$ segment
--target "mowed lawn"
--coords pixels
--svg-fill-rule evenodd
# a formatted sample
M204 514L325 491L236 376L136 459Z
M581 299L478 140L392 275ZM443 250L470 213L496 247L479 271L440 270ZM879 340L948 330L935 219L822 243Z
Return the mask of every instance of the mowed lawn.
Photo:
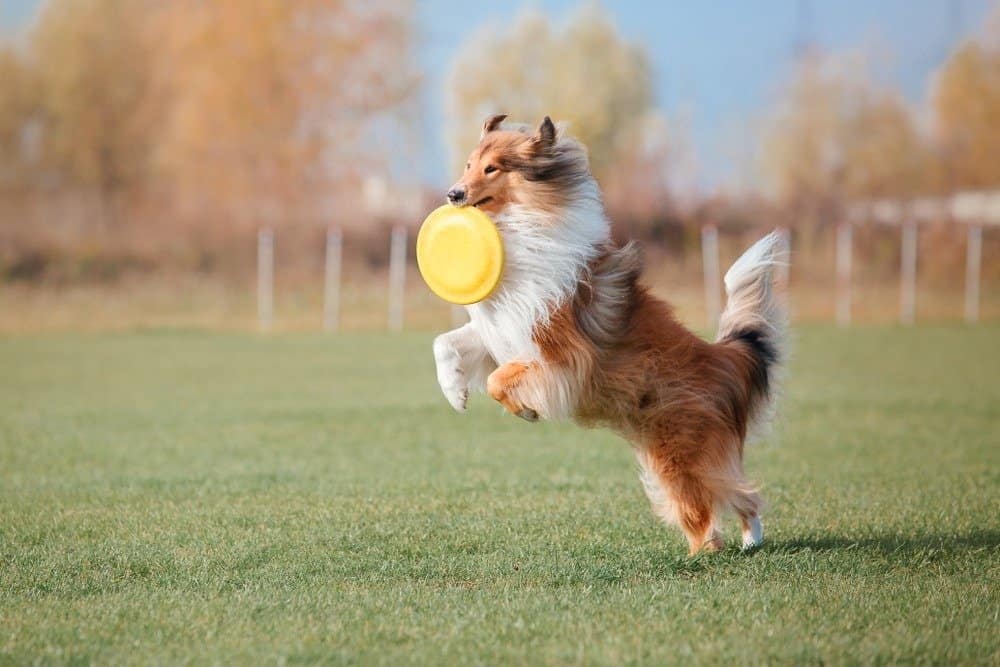
M289 662L470 664L731 662L860 663L915 662L998 664L1000 652L1000 326L796 330L795 358L777 431L748 449L748 467L768 501L765 547L749 555L736 550L688 560L681 535L656 523L642 494L629 448L610 433L519 421L480 396L465 416L453 413L435 387L429 335L267 336L166 331L0 339L0 662L197 663ZM731 521L727 533L733 546L739 533Z

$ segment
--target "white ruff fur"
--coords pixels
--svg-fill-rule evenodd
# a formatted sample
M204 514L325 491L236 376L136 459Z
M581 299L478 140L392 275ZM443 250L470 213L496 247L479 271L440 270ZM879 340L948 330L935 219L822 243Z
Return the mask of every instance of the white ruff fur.
M502 281L494 293L483 301L466 307L470 318L492 358L499 364L514 361L541 361L540 353L531 336L537 325L546 323L554 310L574 295L581 274L597 255L599 246L609 239L609 228L595 185L592 181L587 190L568 198L574 203L557 216L515 204L507 207L494 219L503 240L505 256Z
M494 220L501 234L505 255L503 277L495 292L479 303L467 306L470 322L463 327L439 336L434 347L440 385L450 403L458 410L464 410L470 389L484 390L486 378L492 369L509 362L545 363L533 336L536 328L547 323L554 312L575 294L580 277L610 238L610 226L605 216L596 182L591 180L566 199L573 203L556 213L531 209L522 205L508 205ZM537 387L523 398L541 417L549 419L569 418L575 410L578 390L570 373L556 370L547 387Z

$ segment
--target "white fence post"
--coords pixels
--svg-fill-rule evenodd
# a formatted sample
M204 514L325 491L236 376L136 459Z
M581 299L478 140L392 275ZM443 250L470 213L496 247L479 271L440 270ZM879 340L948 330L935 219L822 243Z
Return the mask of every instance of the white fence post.
M274 234L272 229L260 229L258 235L258 317L259 327L265 331L270 329L273 321L273 292L274 270Z
M968 225L967 234L966 280L965 299L965 320L969 323L977 323L979 315L979 305L980 283L982 240L982 229L981 225L973 223Z
M393 228L391 236L390 257L389 292L389 308L388 319L389 329L394 332L401 331L403 327L406 260L407 231L405 227L398 226Z
M845 327L850 325L852 298L851 290L852 256L852 242L853 228L851 222L841 222L837 228L836 255L836 286L837 290L836 305L836 319L838 326Z
M326 242L324 296L324 329L330 332L338 330L339 326L342 250L342 230L330 228L327 233Z
M710 331L714 331L718 324L720 313L720 286L718 228L712 224L707 224L702 227L703 270L704 276L705 298L707 324Z
M901 323L908 326L913 324L915 319L916 278L917 264L917 226L913 219L905 220L902 226L901 271L900 303L901 307L900 315Z

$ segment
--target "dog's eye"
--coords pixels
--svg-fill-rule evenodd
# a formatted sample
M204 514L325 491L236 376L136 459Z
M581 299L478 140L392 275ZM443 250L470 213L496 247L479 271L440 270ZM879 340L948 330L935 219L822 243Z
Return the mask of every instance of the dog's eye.
M471 164L472 163L466 163L465 168L467 171L470 168Z
M484 172L485 174L489 174L494 172L497 171L497 167L493 165L489 165L485 168Z

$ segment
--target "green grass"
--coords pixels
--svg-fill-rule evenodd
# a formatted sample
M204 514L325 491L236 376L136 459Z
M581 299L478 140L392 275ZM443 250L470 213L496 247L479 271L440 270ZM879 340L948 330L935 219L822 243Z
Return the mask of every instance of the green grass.
M429 335L320 337L157 332L0 339L0 662L134 662L561 663L770 662L851 663L999 663L1000 653L1000 327L800 331L782 417L774 435L748 449L748 467L769 501L766 547L747 556L735 550L688 560L680 533L657 525L642 495L629 448L609 433L518 421L481 397L464 417L451 412L434 383Z

